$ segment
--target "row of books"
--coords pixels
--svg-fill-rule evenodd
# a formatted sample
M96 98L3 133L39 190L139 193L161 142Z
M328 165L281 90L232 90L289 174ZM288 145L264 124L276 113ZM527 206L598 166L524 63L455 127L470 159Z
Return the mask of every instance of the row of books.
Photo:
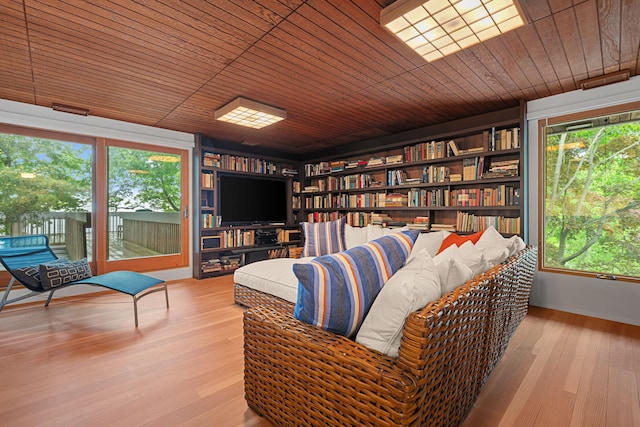
M212 228L219 227L221 222L222 218L221 216L217 216L209 213L206 213L201 215L202 221L202 228Z
M201 175L201 186L204 188L213 188L214 186L214 182L213 173L209 173L203 172Z
M232 230L225 230L218 233L218 235L221 239L220 248L231 248L238 247L251 246L255 245L255 230L234 229Z
M289 253L288 254L289 248L287 247L283 247L281 248L277 248L269 250L267 255L269 259L282 258L288 257Z
M205 152L202 157L203 166L218 168L226 170L267 174L283 174L292 175L297 174L297 169L290 166L281 165L277 163L268 161L263 159L248 157L234 155Z
M432 223L430 227L431 231L448 231L453 232L457 231L456 226L452 224L440 223Z
M408 203L408 195L403 193L389 193L384 196L384 207L406 207Z
M434 206L438 207L445 206L449 206L449 199L450 191L447 189L433 189L429 190L425 189L411 188L407 194L407 207L429 207Z
M462 207L487 206L493 207L506 206L518 206L520 202L520 188L514 187L503 184L494 187L459 189L452 190L444 189L411 188L405 193L394 192L390 193L381 192L373 193L321 195L305 198L305 209L312 209L375 208L404 207L435 207L458 206Z
M307 215L307 222L312 223L325 222L330 221L334 221L338 219L342 216L339 212L312 212Z
M457 214L456 223L456 227L459 231L466 232L472 232L483 231L491 226L495 227L498 232L506 234L520 234L521 230L520 225L520 217L511 218L502 216L482 216L460 211Z
M428 231L430 226L430 221L428 216L418 216L414 217L412 222L406 224L406 227L410 229L418 230L423 231Z
M292 196L292 209L300 209L301 207L301 197L299 196Z
M403 150L405 162L411 162L435 159L443 158L447 156L447 142L443 141L432 141L428 142L424 142L409 146L405 146Z
M490 187L470 189L457 189L451 191L451 201L450 206L503 206L518 206L520 203L520 189L505 185L500 185L496 187Z
M235 269L239 267L241 262L241 255L226 255L218 258L214 258L201 261L201 271L204 273L209 273L218 272L226 270Z
M341 160L327 161L311 164L305 164L304 169L306 177L310 177L353 169L362 168L369 168L383 166L387 164L391 165L403 163L403 159L401 154L397 155L391 155L383 157L373 157L367 160Z
M489 131L485 131L482 136L486 140L485 144L487 145L489 151L495 151L519 148L520 146L520 127L512 127L514 128L502 129L497 129L493 128Z
M324 195L306 199L306 209L319 209L323 208L328 209L353 208L367 208L384 207L385 193L364 193L360 194L343 194L330 196Z
M512 176L519 176L519 159L511 159L513 160L495 161L491 161L491 163L488 171L484 172L482 176L484 178L498 178Z
M483 175L484 161L484 156L468 158L463 159L463 166L462 181L468 181L480 179Z
M352 175L347 175L339 177L330 177L312 180L312 187L317 189L317 191L331 191L351 189L356 189L367 188L380 185L381 183L375 181L374 177L369 174L356 174ZM304 190L307 190L306 186Z
M455 140L450 140L447 144L449 155L458 156L458 155L474 153L486 151L483 146L477 147L472 147L465 149L459 148Z
M328 161L311 164L304 164L305 176L309 177L357 168L376 167L386 165L401 164L405 162L413 162L437 159L465 154L512 149L520 147L520 127L515 127L504 129L493 128L482 132L482 145L461 148L455 140L443 141L427 141L404 147L402 154L397 154L371 158L367 160L354 159L350 160L338 160ZM479 139L475 143L480 143Z
M335 211L337 212L319 212L309 213L307 216L307 221L312 223L321 222L333 221L343 217L345 218L347 224L356 227L364 227L370 224L385 224L392 222L392 218L383 213L357 212L352 212L342 213Z

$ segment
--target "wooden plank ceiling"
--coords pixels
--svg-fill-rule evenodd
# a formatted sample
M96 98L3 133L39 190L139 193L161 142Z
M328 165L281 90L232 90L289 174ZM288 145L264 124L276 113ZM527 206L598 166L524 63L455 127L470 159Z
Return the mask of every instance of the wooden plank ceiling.
M298 155L517 105L520 99L530 100L576 89L581 80L625 69L635 76L640 68L640 0L521 0L528 25L429 64L379 26L380 11L393 0L219 0L208 2L197 0L60 0L0 0L0 98L50 107L54 102L88 109L92 115L209 136L233 142L253 144ZM239 95L287 110L288 119L258 131L215 121L214 111Z

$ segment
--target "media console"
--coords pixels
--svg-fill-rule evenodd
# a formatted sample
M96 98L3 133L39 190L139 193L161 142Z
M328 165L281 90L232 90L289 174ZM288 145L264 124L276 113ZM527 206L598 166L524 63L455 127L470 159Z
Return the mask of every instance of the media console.
M196 135L196 148L194 152L195 190L194 199L200 201L194 214L194 220L198 234L194 247L193 277L200 279L230 273L242 265L268 258L288 256L288 247L300 245L301 236L298 220L299 207L294 207L294 197L300 185L296 178L298 162L275 157L264 156L259 158L251 154L225 148L224 143L212 140L202 135Z
M236 227L219 227L203 230L205 234L201 237L200 256L200 262L194 274L197 278L202 278L229 273L243 265L261 260L288 256L289 247L299 245L300 241L291 239L283 240L283 236L300 236L299 226L238 226Z

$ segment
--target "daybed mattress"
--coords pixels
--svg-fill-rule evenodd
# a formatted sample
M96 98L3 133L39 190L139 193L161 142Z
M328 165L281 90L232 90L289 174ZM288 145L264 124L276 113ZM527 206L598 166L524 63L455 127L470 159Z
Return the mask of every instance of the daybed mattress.
M297 298L298 288L298 280L293 271L293 265L297 263L303 263L311 261L315 257L308 257L306 258L279 258L260 261L248 264L238 269L234 273L234 282L243 286L263 292L283 299L290 302L295 303Z

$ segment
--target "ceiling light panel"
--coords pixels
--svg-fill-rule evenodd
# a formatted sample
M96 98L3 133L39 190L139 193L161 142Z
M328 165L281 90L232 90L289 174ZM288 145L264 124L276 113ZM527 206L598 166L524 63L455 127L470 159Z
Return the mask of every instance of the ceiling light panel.
M381 25L413 49L427 61L433 61L521 26L525 23L516 0L400 0L381 10Z
M239 97L215 111L215 119L226 122L240 125L252 128L259 129L282 120L286 118L286 111L281 109L270 106L244 98Z

